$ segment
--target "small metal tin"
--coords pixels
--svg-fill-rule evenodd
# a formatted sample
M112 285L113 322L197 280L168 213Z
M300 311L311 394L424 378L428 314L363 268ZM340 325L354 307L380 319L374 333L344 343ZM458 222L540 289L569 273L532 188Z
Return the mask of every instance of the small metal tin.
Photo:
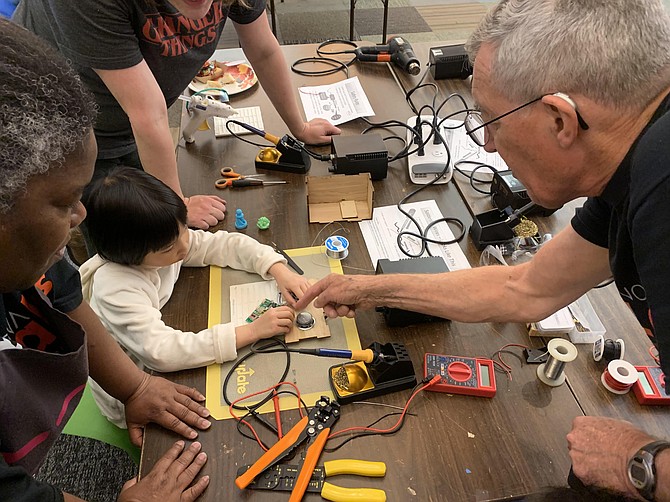
M297 314L295 323L300 330L308 330L312 328L315 324L315 320L312 314L308 311L304 311Z

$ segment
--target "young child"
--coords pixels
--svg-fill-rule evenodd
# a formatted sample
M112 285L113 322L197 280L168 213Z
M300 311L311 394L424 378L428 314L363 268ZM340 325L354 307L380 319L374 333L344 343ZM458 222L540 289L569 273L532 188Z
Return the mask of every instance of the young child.
M120 167L92 183L82 200L88 212L87 221L90 237L98 253L80 267L84 296L109 331L138 365L162 372L182 370L235 359L239 348L258 340L290 331L294 318L293 310L287 306L273 308L252 323L236 327L231 323L217 325L199 332L186 332L171 328L162 321L160 310L169 299L182 266L199 267L214 265L255 272L267 280L275 279L284 298L301 297L309 286L308 281L287 268L285 259L271 248L241 233L214 232L187 229L187 208L180 197L160 180L136 168ZM91 381L91 388L102 413L120 427L125 427L123 405Z

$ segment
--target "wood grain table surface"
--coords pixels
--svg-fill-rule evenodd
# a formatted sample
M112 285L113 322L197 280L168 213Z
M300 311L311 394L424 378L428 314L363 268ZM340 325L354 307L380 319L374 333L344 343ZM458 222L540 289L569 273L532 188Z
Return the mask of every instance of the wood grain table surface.
M632 395L616 396L605 390L598 380L604 368L592 361L590 346L579 346L579 358L566 367L567 384L552 389L537 379L535 365L522 364L520 349L504 355L513 370L511 379L496 371L497 395L492 399L428 392L417 394L403 428L396 434L355 439L333 453L324 453L319 462L340 458L386 461L387 475L379 479L341 475L329 481L340 486L384 488L390 501L449 501L513 499L549 486L564 486L570 465L565 437L575 416L589 413L627 419L660 436L670 429L670 415L665 410L640 406ZM318 245L330 229L317 236L325 225L308 223L304 175L265 171L268 179L287 179L287 185L220 191L213 186L220 168L228 165L243 173L253 173L257 148L232 138L215 139L210 131L198 133L194 144L177 148L180 176L185 195L209 193L222 195L228 202L228 216L216 229L234 231L234 209L242 208L250 225L244 232L264 243L275 242L285 249ZM356 322L363 347L372 342L401 342L407 347L420 380L425 352L488 357L508 342L542 347L547 341L529 337L525 326L518 324L470 324L442 321L401 328L388 328L380 312L357 312ZM210 458L202 471L212 479L202 501L244 500L288 500L288 494L239 490L234 484L238 466L254 462L263 453L256 443L240 436L232 420L217 421L198 437ZM412 114L401 87L409 88L419 81L384 64L357 64L350 67L350 76L358 76L375 111L374 122L392 119L406 121ZM163 310L165 322L173 327L195 331L207 327L208 269L183 268L171 300ZM651 364L646 337L612 286L588 294L607 331L607 338L626 338L628 360L636 364ZM411 201L435 199L444 216L458 217L469 228L474 214L491 207L488 198L471 190L466 180L456 177L455 182L426 189ZM417 186L410 184L405 160L391 163L387 179L374 182L374 206L392 205ZM279 136L288 132L260 86L231 98L232 107L259 105L262 110L266 131ZM357 223L342 223L329 227L344 228L351 243L350 254L343 263L344 273L374 273ZM141 470L146 473L177 436L153 425L145 434ZM345 404L335 430L372 423L390 410L376 406ZM556 232L569 223L576 202L537 222L543 232ZM205 368L166 374L167 378L205 390ZM343 78L342 74L319 77L292 75L297 99L299 86L333 83ZM442 93L460 92L470 103L469 80L437 81ZM374 402L403 407L411 392L406 390L370 399ZM283 47L288 62L315 54L315 45ZM478 266L480 254L467 236L459 243L473 267ZM344 134L359 134L367 125L360 119L341 126ZM328 164L314 160L309 176L328 175ZM281 414L285 432L299 418L296 410ZM253 225L259 216L269 216L272 227L262 232ZM415 51L425 64L430 44L415 44ZM389 150L396 151L400 143L388 141ZM321 500L317 494L307 494L304 500ZM328 154L326 146L314 150ZM383 424L391 425L396 419L387 419ZM272 444L269 432L263 438Z

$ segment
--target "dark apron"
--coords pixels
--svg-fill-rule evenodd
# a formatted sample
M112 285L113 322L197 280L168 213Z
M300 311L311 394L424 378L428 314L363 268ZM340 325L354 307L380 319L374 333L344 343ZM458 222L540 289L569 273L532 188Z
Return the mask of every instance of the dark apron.
M30 306L36 308L65 348L61 353L51 353L27 348L0 350L0 451L8 465L19 465L32 474L38 469L52 445L58 437L80 400L87 380L88 372L88 362L84 331L81 326L66 315L53 308L45 297L37 289L33 288L22 293Z

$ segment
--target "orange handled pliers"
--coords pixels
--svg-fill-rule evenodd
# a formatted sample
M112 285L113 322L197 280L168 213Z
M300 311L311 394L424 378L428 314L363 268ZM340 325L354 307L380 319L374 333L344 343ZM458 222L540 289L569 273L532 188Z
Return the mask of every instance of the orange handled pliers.
M321 396L307 416L303 418L255 463L235 480L236 486L241 489L245 489L260 475L291 454L299 446L303 443L307 444L305 456L299 466L299 470L289 502L299 502L303 497L307 489L333 424L340 418L340 405L335 401L331 402L328 397Z
M339 459L324 462L324 464L316 467L309 483L306 491L310 493L319 493L323 499L335 502L386 502L386 494L384 490L372 488L347 488L328 483L325 478L342 474L347 474L371 477L383 477L386 473L386 463L351 459ZM272 468L268 468L251 483L247 488L257 490L286 491L292 491L295 485L295 481L299 473L299 467L294 465L276 464ZM238 470L238 475L243 474L250 466L241 466Z

